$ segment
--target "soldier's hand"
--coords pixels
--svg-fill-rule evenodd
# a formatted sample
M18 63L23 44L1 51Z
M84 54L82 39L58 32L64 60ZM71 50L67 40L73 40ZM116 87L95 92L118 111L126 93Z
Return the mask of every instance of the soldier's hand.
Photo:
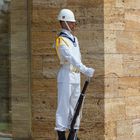
M88 77L93 77L95 70L96 69L90 68L89 67L85 73Z

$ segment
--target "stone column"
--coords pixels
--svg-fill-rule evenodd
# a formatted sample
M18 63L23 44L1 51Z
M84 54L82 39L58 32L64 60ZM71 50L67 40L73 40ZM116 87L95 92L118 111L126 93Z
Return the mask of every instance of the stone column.
M109 0L104 0L104 39L105 55L104 53L105 59L105 119L104 117L105 123L105 140L136 140L140 139L140 124L139 126L140 120L140 0L113 0L107 1Z
M30 50L28 34L29 33L28 26L28 1L26 0L12 0L11 3L11 54L11 84L12 104L12 127L13 135L14 139L29 139L31 135L31 112L30 91Z

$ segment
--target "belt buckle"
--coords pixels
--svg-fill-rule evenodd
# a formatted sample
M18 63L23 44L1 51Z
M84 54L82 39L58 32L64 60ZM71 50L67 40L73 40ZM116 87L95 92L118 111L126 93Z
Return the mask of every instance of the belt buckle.
M72 72L79 73L79 70L77 68L73 67L72 70Z

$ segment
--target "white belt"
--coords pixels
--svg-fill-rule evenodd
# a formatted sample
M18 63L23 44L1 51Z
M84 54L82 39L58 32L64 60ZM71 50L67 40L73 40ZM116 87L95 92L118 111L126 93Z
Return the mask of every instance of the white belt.
M80 72L77 68L72 65L62 65L61 64L62 68L70 70L70 72L80 73Z

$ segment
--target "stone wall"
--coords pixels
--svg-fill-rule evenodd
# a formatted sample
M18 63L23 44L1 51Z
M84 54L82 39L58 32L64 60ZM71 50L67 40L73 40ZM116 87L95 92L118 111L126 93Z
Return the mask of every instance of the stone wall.
M57 1L47 0L34 0L32 4L33 5L32 12L32 16L31 35L32 39L31 43L32 49L32 111L33 115L32 118L33 136L34 140L55 140L57 136L54 130L55 124L55 118L57 94L56 83L56 75L59 65L59 63L55 51L52 47L52 45L58 32L60 29L59 23L56 19L60 9L64 7L70 8L76 15L77 22L78 24L75 33L79 39L81 51L84 63L88 66L94 67L96 69L96 73L94 78L89 87L88 90L83 111L83 118L81 124L81 128L79 134L81 140L89 139L90 140L103 139L104 135L104 72L104 42L103 19L103 0L86 1L82 0L82 1L77 0L75 1L71 0L67 1L61 0ZM82 80L82 85L85 78L83 75Z
M136 140L140 139L140 80L140 40L140 0L104 0L104 30L105 64L105 140Z
M32 0L32 10L30 14L28 12L29 4L24 0L12 0L11 25L11 59L12 81L12 113L13 131L14 137L21 138L29 138L31 134L31 125L32 127L32 136L34 140L55 140L57 136L54 130L55 122L55 115L57 100L56 79L56 75L59 64L55 51L52 47L53 42L60 27L56 18L60 9L66 7L72 9L76 15L78 25L75 33L79 39L83 62L87 65L95 68L96 70L95 76L89 86L83 110L83 116L79 133L81 140L131 140L136 140L140 139L139 130L140 132L140 102L139 90L140 84L140 64L139 39L140 21L139 16L140 5L139 0L131 0L127 1L119 0L90 0L86 1L72 0ZM32 74L30 78L30 50L31 52L31 70ZM30 119L31 105L32 107L32 125ZM30 101L30 92L32 95L32 101ZM31 17L31 26L29 21L27 20ZM84 76L82 76L82 85L84 81ZM32 48L28 48L30 44ZM32 84L30 91L30 83ZM31 38L30 41L29 34Z

